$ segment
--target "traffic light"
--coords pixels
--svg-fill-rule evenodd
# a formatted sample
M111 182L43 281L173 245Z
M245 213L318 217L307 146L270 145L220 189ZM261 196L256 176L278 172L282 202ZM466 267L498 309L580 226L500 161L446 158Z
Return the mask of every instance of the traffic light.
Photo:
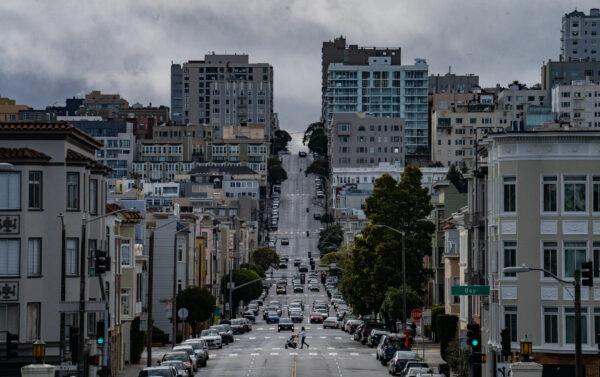
M467 344L473 349L471 350L475 352L481 349L481 335L480 326L476 323L469 323L467 326Z
M70 328L69 341L69 347L71 355L71 361L76 365L79 361L79 332L78 328L72 327Z
M98 321L96 324L96 343L101 346L103 345L105 341L104 336L104 321Z
M581 272L581 284L582 286L593 287L593 276L594 270L592 261L587 261L589 262L584 262L582 263Z
M507 357L511 355L512 353L511 348L511 344L510 333L508 328L505 328L501 330L501 344L502 350L501 352L503 356Z
M110 271L110 257L109 257L107 252L102 250L96 250L95 265L95 273L98 274L102 274L108 271Z
M472 364L485 364L487 361L487 355L484 353L479 352L475 352L470 355L469 356L469 363Z
M88 365L93 366L99 366L100 364L100 355L91 355L89 356L88 357Z
M14 334L10 332L7 332L6 343L6 359L9 359L18 357L18 334Z

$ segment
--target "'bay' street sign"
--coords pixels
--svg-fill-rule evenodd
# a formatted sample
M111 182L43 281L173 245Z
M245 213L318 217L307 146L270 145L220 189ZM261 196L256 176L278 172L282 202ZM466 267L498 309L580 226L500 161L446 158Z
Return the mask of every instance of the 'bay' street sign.
M490 294L490 287L486 285L470 285L466 286L451 286L451 294L455 296L462 296L460 295L469 296L486 296Z

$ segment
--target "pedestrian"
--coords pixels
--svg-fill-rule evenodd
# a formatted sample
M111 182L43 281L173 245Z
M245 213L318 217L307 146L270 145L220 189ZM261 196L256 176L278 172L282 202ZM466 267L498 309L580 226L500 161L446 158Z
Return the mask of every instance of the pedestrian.
M303 349L303 346L306 345L308 350L309 347L309 344L305 342L306 336L305 328L303 327L302 327L299 335L301 339L301 349Z

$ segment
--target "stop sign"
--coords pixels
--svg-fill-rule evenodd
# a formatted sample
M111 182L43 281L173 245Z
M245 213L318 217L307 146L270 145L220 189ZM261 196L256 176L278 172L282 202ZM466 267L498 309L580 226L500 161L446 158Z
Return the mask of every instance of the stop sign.
M422 310L417 308L416 308L411 311L411 317L413 321L419 321L422 317Z

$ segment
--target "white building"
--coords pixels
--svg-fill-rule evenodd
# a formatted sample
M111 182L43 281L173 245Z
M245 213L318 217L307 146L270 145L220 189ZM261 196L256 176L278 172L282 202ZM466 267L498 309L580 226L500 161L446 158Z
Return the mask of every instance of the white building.
M552 90L552 111L558 114L559 120L570 123L574 126L579 127L596 128L600 127L600 85L587 80L579 80L577 81L572 81L570 85L558 84Z

